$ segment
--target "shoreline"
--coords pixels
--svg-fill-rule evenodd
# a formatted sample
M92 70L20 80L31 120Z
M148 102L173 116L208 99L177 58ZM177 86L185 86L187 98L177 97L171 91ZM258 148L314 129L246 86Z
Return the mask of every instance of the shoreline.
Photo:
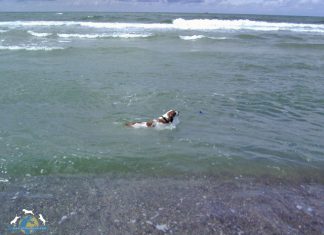
M303 182L296 183L268 178L247 178L242 176L231 179L218 179L214 177L199 176L178 178L166 177L160 178L154 177L134 176L100 175L98 176L35 176L0 184L0 201L5 202L0 205L1 218L0 227L0 232L5 233L4 229L19 211L23 208L31 209L43 214L48 222L48 234L54 234L320 234L324 232L324 184Z

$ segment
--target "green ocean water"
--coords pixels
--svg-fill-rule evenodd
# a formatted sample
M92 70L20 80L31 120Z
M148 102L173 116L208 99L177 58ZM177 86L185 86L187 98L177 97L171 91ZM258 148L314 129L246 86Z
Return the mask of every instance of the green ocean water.
M101 174L108 173L162 175L202 174L209 175L259 175L268 174L274 176L323 180L324 162L324 18L269 16L200 14L112 13L0 13L0 180L5 181L19 176L69 174ZM158 117L171 108L180 111L180 124L174 130L133 129L124 127L124 122L147 120Z

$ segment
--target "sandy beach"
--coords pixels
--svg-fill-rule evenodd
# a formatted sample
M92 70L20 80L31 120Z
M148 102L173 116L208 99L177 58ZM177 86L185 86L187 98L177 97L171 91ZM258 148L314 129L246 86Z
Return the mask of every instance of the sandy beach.
M48 222L48 234L185 234L320 234L324 233L324 185L314 183L302 183L298 184L263 178L247 178L241 176L226 180L204 177L188 177L180 179L168 178L121 177L111 175L109 176L98 176L66 177L62 176L36 177L28 177L13 183L0 185L0 201L5 202L0 205L1 217L0 230L2 234L6 234L4 230L18 211L26 207L42 213Z

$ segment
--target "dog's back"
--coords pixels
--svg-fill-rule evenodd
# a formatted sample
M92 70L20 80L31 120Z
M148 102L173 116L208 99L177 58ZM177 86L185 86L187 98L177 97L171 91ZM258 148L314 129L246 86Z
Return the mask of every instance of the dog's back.
M155 127L159 129L160 129L164 127L173 127L173 128L179 123L178 118L179 112L175 110L170 110L164 114L160 117L156 119L151 120L146 122L129 122L124 125L128 127L139 128Z

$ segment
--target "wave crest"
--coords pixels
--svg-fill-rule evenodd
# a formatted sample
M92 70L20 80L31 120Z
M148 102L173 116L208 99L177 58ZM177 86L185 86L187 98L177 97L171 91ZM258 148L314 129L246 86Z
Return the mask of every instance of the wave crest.
M39 33L32 31L27 31L30 35L38 37L46 37L52 35L52 33Z
M195 35L191 36L179 36L181 39L186 40L195 40L205 38L205 36L203 35Z
M180 39L185 40L196 40L205 38L209 39L218 40L225 40L228 38L226 37L213 37L201 35L194 35L192 36L179 36Z
M324 24L306 24L292 23L276 22L278 23L272 22L259 21L245 20L230 20L208 19L199 19L187 20L180 18L173 20L173 26L178 29L187 30L245 30L268 31L274 31L283 30L299 32L309 32L324 33Z
M179 18L173 20L172 23L130 23L108 22L98 22L76 21L14 21L0 22L0 26L12 28L21 27L62 27L60 26L68 27L72 26L105 29L119 29L124 30L135 29L158 30L230 30L244 30L267 31L278 31L278 30L299 32L324 33L324 24L320 24L276 22L257 21L249 20L231 20L209 19L185 19Z

